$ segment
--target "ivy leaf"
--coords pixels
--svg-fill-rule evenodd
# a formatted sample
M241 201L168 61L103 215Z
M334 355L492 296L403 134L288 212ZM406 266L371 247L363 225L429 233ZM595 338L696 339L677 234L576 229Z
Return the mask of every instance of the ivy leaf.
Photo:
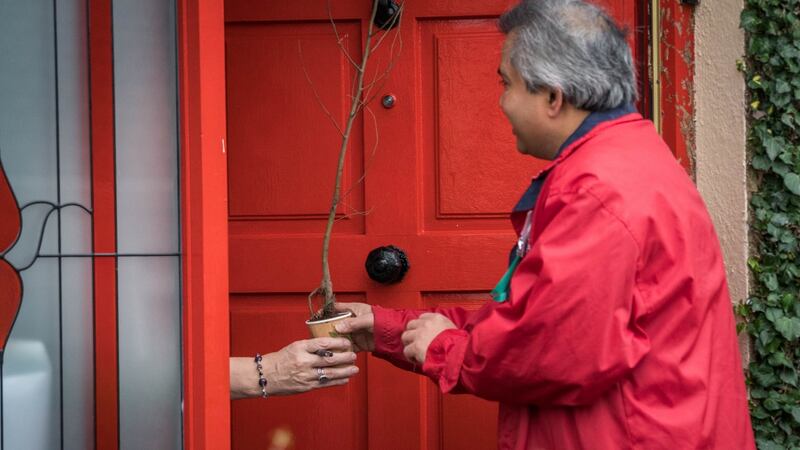
M777 400L776 400L772 398L767 398L763 403L764 406L767 410L772 411L777 411L781 409L781 407Z
M787 368L791 368L793 367L791 363L787 358L784 352L777 352L772 354L768 359L769 364L773 366L782 366Z
M795 303L795 296L791 293L785 293L781 299L781 304L783 308L788 309Z
M775 90L778 94L782 94L791 92L791 87L789 83L782 79L780 79L776 81L775 86Z
M773 171L777 174L782 176L782 177L789 173L791 173L791 170L789 166L779 161L774 161L772 165L771 164L772 171Z
M765 441L760 439L757 446L759 450L786 450L786 447L771 440Z
M781 318L784 316L783 311L779 308L768 308L765 314L766 317L769 321L774 323L777 319Z
M787 189L794 194L800 196L800 176L793 172L788 172L783 177L784 184Z
M770 160L774 161L778 154L780 154L782 150L782 146L780 141L773 137L768 137L764 142L764 146L768 156Z
M781 117L781 122L793 130L795 129L794 119L790 113L784 113Z
M780 373L780 379L785 383L797 387L797 382L798 378L796 370L793 368L784 368Z
M776 377L772 368L766 365L755 365L755 364L751 366L750 375L760 386L767 387L771 386L779 381L777 377Z
M778 46L778 52L783 59L789 61L800 57L800 53L793 45L787 44L783 44Z
M791 414L794 420L797 424L800 424L800 406L796 406L791 409Z
M786 214L782 213L775 213L770 220L771 223L779 226L783 226L789 223L790 222L789 218Z
M750 398L753 399L762 399L767 398L767 394L766 390L759 388L752 388L750 391Z
M770 160L762 155L755 155L751 163L752 167L757 170L765 171L770 168Z
M758 419L762 420L767 419L770 417L769 415L764 408L759 407L751 411L751 413L752 417ZM763 449L763 447L761 447L761 443L759 441L759 447ZM757 424L756 426L753 428L757 428Z
M742 27L747 31L751 31L755 29L761 22L758 15L755 11L751 10L744 10L741 15L741 19L740 22Z
M775 320L775 329L786 339L791 341L796 339L800 337L800 318L795 318L782 317Z
M779 288L777 277L775 273L769 272L762 275L761 279L767 289L771 291L777 291Z

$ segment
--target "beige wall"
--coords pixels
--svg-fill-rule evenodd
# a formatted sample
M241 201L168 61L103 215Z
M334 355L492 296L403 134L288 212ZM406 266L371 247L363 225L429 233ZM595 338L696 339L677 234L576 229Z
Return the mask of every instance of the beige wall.
M736 70L736 62L744 55L744 35L738 24L743 4L743 0L701 0L695 11L695 63L694 84L696 149L695 154L696 183L707 204L719 235L726 262L728 281L733 302L741 302L747 297L749 272L746 263L748 255L748 198L746 174L747 163L746 156L745 87L742 74Z

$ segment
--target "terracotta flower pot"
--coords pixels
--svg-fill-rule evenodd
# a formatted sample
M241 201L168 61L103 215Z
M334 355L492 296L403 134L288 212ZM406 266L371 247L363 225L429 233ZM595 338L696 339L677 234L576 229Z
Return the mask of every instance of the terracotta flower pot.
M314 338L325 337L344 337L349 338L349 335L338 333L335 329L335 324L344 319L352 317L353 313L348 311L340 313L335 317L321 320L309 320L305 322Z

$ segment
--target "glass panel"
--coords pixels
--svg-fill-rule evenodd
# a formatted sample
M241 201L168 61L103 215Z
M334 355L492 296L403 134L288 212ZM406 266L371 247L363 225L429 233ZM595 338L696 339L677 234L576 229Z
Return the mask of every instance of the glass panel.
M58 259L44 258L38 260L34 266L22 273L24 292L21 307L4 355L3 372L3 431L4 449L48 450L59 448L61 440L60 427L61 404L60 399L59 314L58 303L59 295L58 282L59 278Z
M53 18L52 4L37 2L2 2L0 6L0 78L0 148L6 174L21 206L33 200L57 201L55 85ZM6 347L2 369L2 421L3 449L23 448L34 450L47 450L60 447L60 405L58 311L58 265L56 260L43 261L21 275L26 286L16 323ZM35 244L19 247L28 254L17 253L15 259L9 258L12 263L31 261L35 251ZM23 233L31 227L33 221L24 216Z
M63 258L62 263L62 346L63 356L62 361L63 373L63 423L64 449L87 450L95 448L94 429L94 365L92 263L91 258Z
M179 253L178 153L177 146L175 9L174 3L157 0L118 0L113 5L115 117L118 252L144 254ZM118 260L120 443L122 449L155 448L181 448L181 378L180 257L125 257Z
M53 29L53 5L48 2L0 2L0 97L0 150L7 175L20 206L32 201L45 200L55 203L57 199L56 121L54 40ZM16 253L8 259L14 263L31 260L35 248L25 244L21 249L26 254ZM47 241L47 250L57 251L55 236L50 235ZM29 219L24 226L29 228L32 224Z
M91 208L91 174L90 161L87 32L86 0L58 1L58 63L59 91L60 195L62 204L76 203ZM61 254L87 254L91 252L91 216L84 210L74 207L66 207L61 214Z
M87 208L91 207L91 187L87 45L87 13L85 0L71 0L57 2L59 126L59 173L61 205L76 203ZM62 341L63 425L63 448L79 450L94 448L94 340L92 270L92 259L83 257L75 258L62 258L61 271L62 322L61 337ZM62 254L91 254L91 214L77 207L65 207L60 212L61 230L60 248Z
M73 207L58 211L56 205L73 201L89 207L91 202L86 24L86 1L70 0L65 2L1 2L0 7L0 110L0 148L5 171L20 206L41 201L49 203L28 206L22 213L22 234L7 258L18 270L34 262L29 269L22 271L23 299L4 357L2 381L3 393L2 403L3 449L94 449L94 363L91 258L71 259L41 258L33 262L44 229L41 254L57 255L59 251L86 254L91 252L91 217L88 212Z
M119 352L120 437L121 450L148 448L160 449L181 448L181 362L180 339L180 257L129 257L119 259L118 273Z
M114 2L113 12L117 179L118 248L121 253L175 253L179 251L177 149L175 11L174 3L160 0L122 0Z
M17 242L7 254L6 259L19 270L31 264L39 251L44 254L49 253L56 253L58 249L56 238L58 230L58 214L54 212L53 207L47 204L36 204L28 206L22 213L22 228ZM6 152L2 156L4 165L9 182L18 199L23 195L27 196L25 190L18 189L17 179L23 178L19 171L19 167L25 164L25 159L35 155ZM51 171L55 172L55 160L52 167L40 166L38 171L43 183L48 183L45 179ZM55 175L51 181L56 184ZM37 249L41 244L41 250ZM0 105L0 110L4 109Z

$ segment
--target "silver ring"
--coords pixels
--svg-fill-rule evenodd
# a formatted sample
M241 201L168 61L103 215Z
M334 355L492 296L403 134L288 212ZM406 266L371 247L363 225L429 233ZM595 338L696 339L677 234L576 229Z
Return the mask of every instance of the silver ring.
M324 368L317 368L318 380L320 384L326 384L330 379L326 376Z

